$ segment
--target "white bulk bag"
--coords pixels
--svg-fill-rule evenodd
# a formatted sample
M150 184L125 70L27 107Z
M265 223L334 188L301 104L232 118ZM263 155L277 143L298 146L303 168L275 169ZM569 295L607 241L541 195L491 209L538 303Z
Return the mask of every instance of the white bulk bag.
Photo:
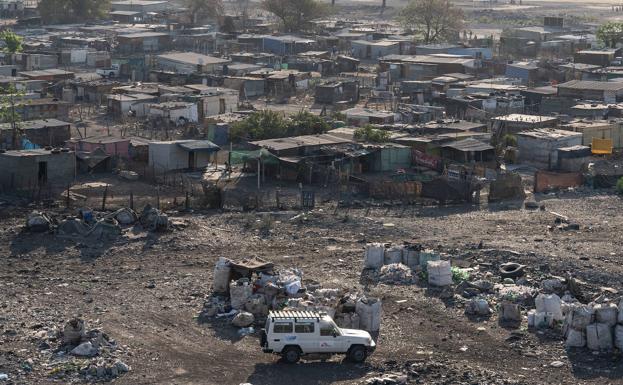
M581 348L586 346L586 339L585 332L583 331L573 329L569 329L567 337L565 341L565 347L570 348Z
M372 268L377 269L383 266L384 262L384 258L385 246L380 243L371 243L366 245L365 252L365 259L364 264L366 268Z
M384 256L384 263L385 265L398 263L402 263L402 258L403 248L399 246L392 246L394 247L387 248L385 249Z
M545 295L547 294L539 294L535 299L536 309L537 313L552 313L554 320L563 320L564 318L562 312L561 304L561 300L559 296L555 294Z
M608 324L609 326L613 326L617 324L618 312L618 307L614 304L608 303L610 304L600 304L596 305L593 309L595 314L595 318L596 322Z
M591 350L597 351L598 350L609 350L613 348L613 341L612 328L608 324L600 323L595 323L587 326L586 331L587 347Z
M369 332L378 332L380 328L382 308L380 299L362 297L357 301L356 308L356 312L359 316L360 322L360 328Z
M228 258L220 257L215 265L214 269L213 280L213 291L217 293L227 293L230 278L231 268L230 266L231 262Z

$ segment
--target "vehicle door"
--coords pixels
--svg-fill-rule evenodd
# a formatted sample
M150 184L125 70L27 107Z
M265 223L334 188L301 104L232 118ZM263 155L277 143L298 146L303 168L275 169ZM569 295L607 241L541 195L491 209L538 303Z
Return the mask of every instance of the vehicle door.
M327 320L321 320L319 323L319 334L317 342L318 352L323 353L338 353L343 351L339 330L334 323Z
M295 322L295 333L297 338L298 344L301 348L304 353L312 353L316 350L315 346L317 331L316 325L315 321L311 320L307 320L305 321L301 321Z
M296 340L296 336L294 333L293 323L290 319L290 321L274 321L272 325L272 330L268 337L269 346L272 350L276 352L280 352L285 345L293 344L297 344Z

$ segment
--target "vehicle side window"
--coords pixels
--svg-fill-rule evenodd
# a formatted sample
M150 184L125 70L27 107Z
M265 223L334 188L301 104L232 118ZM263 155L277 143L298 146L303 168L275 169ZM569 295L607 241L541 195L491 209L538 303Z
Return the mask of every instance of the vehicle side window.
M307 322L303 323L296 323L295 326L295 332L298 333L314 333L314 323L312 322Z
M292 333L293 328L291 322L275 322L273 328L273 332L276 333Z

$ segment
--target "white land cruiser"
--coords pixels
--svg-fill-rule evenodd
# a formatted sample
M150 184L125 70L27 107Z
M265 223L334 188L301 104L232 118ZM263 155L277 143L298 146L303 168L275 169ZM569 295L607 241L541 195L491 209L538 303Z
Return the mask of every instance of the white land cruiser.
M317 355L328 356L336 354L346 354L349 359L355 362L363 362L369 354L375 350L376 345L370 334L364 330L348 329L339 328L328 314L324 312L306 311L271 311L267 318L265 328L262 332L261 345L265 353L280 354L286 362L295 363L300 359L301 355Z

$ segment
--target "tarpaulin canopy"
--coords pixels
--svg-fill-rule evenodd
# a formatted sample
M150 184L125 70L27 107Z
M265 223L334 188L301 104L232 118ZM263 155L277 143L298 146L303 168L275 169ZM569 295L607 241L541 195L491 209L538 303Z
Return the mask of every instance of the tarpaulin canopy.
M279 158L274 155L264 148L259 150L249 151L231 151L229 157L231 164L240 164L252 162L256 162L259 158L261 162L267 164L272 164L276 165L279 164Z

